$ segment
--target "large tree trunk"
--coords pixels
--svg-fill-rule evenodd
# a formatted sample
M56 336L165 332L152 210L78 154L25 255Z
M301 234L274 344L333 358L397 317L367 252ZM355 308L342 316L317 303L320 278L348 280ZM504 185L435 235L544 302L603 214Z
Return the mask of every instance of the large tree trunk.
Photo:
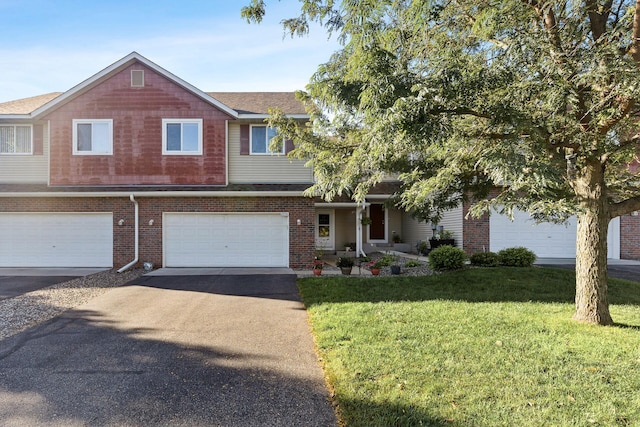
M578 214L576 268L576 294L575 298L576 310L573 318L581 322L603 325L609 325L613 323L609 310L607 291L607 236L610 219L605 189L603 168L599 163L595 162L583 166L577 176L575 189L581 201L582 212Z

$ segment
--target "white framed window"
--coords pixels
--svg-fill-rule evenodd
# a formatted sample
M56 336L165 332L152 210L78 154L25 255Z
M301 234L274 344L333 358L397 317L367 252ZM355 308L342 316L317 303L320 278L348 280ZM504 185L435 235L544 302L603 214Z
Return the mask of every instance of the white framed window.
M111 155L113 152L113 119L73 119L73 155Z
M0 127L0 154L2 155L7 154L28 155L33 153L32 130L32 125L9 125L2 124Z
M203 134L202 127L203 122L202 119L162 119L162 142L163 144L162 153L166 155L201 155L203 150L202 147Z
M285 144L283 140L279 151L271 151L269 148L269 143L272 138L277 135L277 129L263 125L251 125L250 138L250 154L255 155L260 155L285 154Z

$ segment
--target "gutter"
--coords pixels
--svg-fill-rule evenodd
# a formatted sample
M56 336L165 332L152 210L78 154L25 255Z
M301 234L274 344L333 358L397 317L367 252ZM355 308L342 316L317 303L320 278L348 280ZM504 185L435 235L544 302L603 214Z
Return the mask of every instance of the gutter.
M137 193L111 191L105 192L82 192L61 191L57 192L0 192L0 198L5 197L44 197L48 198L63 197L124 197L134 195L137 197L303 197L303 191L156 191L135 192Z
M138 202L134 199L134 194L130 194L130 199L134 204L135 228L135 238L134 247L135 255L134 260L117 270L118 273L121 273L129 269L137 263L139 258L139 209Z

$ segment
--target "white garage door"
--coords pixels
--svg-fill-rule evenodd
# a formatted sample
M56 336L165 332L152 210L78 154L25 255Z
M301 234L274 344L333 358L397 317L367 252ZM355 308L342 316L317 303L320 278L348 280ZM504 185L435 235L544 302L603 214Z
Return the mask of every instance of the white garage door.
M289 222L288 213L165 213L163 217L164 267L289 267Z
M574 258L576 254L576 231L577 221L576 217L571 217L566 224L541 223L537 225L527 212L515 211L513 223L507 216L495 213L490 216L490 250L495 252L508 247L523 246L533 251L539 258ZM620 231L619 218L610 221L608 239L608 258L620 259Z
M113 267L113 226L112 213L0 213L0 267Z

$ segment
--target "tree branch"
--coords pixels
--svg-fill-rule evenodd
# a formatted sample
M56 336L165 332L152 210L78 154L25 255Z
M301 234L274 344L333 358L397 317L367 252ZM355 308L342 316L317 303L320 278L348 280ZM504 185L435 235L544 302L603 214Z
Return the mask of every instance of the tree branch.
M607 0L603 6L602 12L598 10L598 3L594 0L588 0L586 3L586 8L588 12L590 23L591 32L595 41L598 41L602 35L606 32L606 26L608 18L612 5L612 0Z
M551 8L551 6L546 5L536 0L522 0L527 4L533 7L538 15L542 18L544 26L550 38L553 45L557 51L557 54L551 53L558 61L558 55L563 51L561 38L558 30L558 26L555 14Z
M634 11L633 26L632 38L631 45L629 52L636 63L636 65L640 64L640 0L636 0Z
M610 206L610 217L613 218L624 215L629 214L635 211L640 210L640 195L638 195L617 203L612 203Z

